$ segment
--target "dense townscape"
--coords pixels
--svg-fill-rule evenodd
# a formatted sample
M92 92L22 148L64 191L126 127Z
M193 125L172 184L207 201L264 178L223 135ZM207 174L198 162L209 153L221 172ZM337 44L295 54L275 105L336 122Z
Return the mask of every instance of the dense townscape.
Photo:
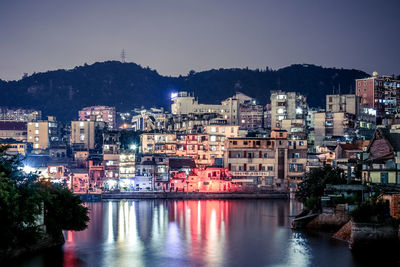
M349 180L367 183L396 184L400 181L400 172L398 166L400 132L399 122L400 81L393 76L380 76L375 72L372 77L354 80L355 94L341 94L337 92L327 95L325 109L309 107L307 98L299 93L280 90L270 92L270 102L265 106L259 105L256 99L239 92L217 104L204 104L199 102L193 93L181 91L170 94L171 112L160 108L138 108L122 112L108 106L94 106L82 108L77 114L77 119L68 123L59 123L53 115L43 119L40 110L14 109L2 108L0 126L0 136L3 145L9 146L7 153L20 156L23 160L25 172L36 172L44 180L65 185L74 193L81 194L108 192L146 192L151 191L174 192L249 192L268 191L291 192L296 191L305 174L314 168L329 165L343 169Z

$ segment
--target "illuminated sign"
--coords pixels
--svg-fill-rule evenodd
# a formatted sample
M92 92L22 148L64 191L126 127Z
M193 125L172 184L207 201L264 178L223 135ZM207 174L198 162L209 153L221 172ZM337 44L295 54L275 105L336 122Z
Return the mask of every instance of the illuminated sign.
M265 172L261 171L257 172L249 171L250 172L238 171L233 171L231 172L232 176L272 176L268 174L270 173L269 172Z

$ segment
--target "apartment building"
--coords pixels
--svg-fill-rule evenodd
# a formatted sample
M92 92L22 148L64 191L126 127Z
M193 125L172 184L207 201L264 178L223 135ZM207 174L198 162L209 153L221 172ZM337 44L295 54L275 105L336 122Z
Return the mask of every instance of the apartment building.
M304 140L288 140L287 132L282 130L276 130L271 132L271 138L229 138L226 143L227 149L225 156L225 165L230 171L232 175L232 182L240 184L245 187L258 188L262 188L281 191L289 191L291 187L295 187L298 181L304 173L307 161L307 142Z
M373 76L367 78L361 79L356 79L356 95L361 97L361 105L367 108L371 108L375 110L377 118L376 123L378 125L382 124L387 125L391 124L393 119L399 114L400 92L400 80L395 79L391 76L379 76L377 72L373 72Z
M58 122L57 122L55 117L49 116L47 120L43 121L29 122L27 124L27 136L28 134L27 142L32 144L34 150L47 150L50 146L59 144L61 138L60 135Z
M89 106L91 107L86 107L79 111L79 121L88 121L92 120L106 123L108 128L111 129L116 129L116 114L115 107L103 106Z

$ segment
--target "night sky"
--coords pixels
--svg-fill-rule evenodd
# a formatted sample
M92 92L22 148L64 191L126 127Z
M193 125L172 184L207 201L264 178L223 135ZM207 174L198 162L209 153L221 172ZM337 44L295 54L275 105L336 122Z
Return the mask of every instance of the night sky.
M87 63L110 60L120 60L120 54L123 47L127 53L127 60L155 69L162 75L186 75L190 69L198 71L214 68L246 67L263 69L267 66L275 69L295 63L308 63L330 67L356 68L371 73L376 70L381 74L400 74L400 1L338 0L295 0L291 1L277 0L252 1L248 0L161 0L157 1L113 0L62 0L0 0L0 79L9 80L20 79L24 73L39 72L61 68L70 68Z

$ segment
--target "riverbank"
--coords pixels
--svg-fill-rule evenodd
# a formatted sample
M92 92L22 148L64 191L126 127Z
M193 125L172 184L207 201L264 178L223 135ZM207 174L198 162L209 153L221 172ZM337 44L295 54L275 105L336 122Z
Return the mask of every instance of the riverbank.
M77 194L82 200L87 202L107 200L120 199L157 199L186 200L201 200L224 199L288 199L289 195L286 193L273 192L263 193L256 192L254 193L217 193L195 192L125 192L123 193L113 193L91 194Z

